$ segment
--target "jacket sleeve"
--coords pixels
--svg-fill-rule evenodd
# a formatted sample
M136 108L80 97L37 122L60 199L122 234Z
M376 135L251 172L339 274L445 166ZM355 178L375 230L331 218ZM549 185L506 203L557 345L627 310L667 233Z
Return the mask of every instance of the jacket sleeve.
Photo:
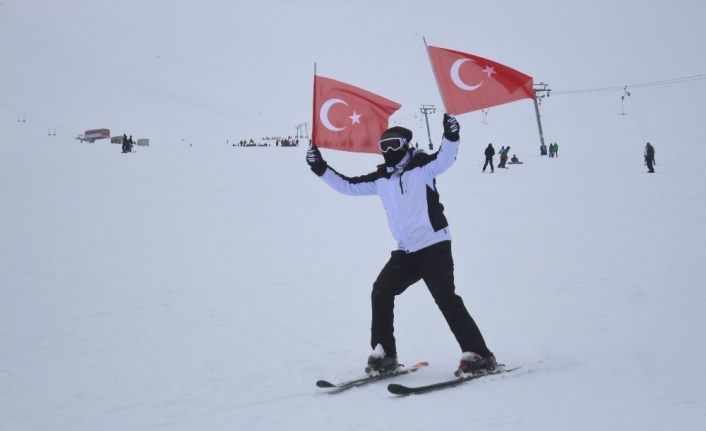
M377 195L377 185L375 181L381 176L377 172L357 177L347 177L333 170L330 166L325 172L321 179L332 188L342 194L354 196Z
M458 151L460 140L455 142L447 140L446 138L442 138L442 142L434 160L427 164L426 164L424 168L430 176L435 177L446 171L455 162Z

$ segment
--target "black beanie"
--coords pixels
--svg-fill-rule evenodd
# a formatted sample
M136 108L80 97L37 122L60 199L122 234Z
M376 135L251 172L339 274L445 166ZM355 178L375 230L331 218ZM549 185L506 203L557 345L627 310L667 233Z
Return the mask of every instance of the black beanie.
M400 137L406 139L408 144L411 143L413 135L412 131L406 128L400 126L396 126L386 130L381 136L380 140L393 137Z

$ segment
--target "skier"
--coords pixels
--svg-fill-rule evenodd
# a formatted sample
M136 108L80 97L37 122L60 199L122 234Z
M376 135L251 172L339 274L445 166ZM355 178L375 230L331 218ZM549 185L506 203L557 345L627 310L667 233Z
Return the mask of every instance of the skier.
M513 155L509 163L512 164L522 164L524 163L520 161L516 155L517 154L513 154Z
M498 166L500 168L507 168L506 164L508 160L508 153L510 149L510 145L506 147L502 147L502 149L500 153L500 162Z
M128 141L127 135L125 133L122 138L122 153L127 153Z
M380 136L379 147L385 160L375 171L366 175L350 178L339 173L327 165L317 147L313 144L307 152L307 161L313 172L333 189L347 195L377 195L381 198L392 234L398 243L398 249L394 251L374 282L371 295L372 314L371 345L373 351L369 357L365 371L371 376L394 371L399 368L394 331L394 298L419 280L423 280L447 322L463 353L456 375L464 376L480 370L494 370L497 364L494 355L488 348L478 327L466 308L461 297L455 293L451 247L451 236L435 184L435 177L448 169L455 161L459 145L459 125L456 119L445 113L443 121L444 133L440 148L436 153L430 154L411 148L412 130L397 126L387 130Z
M493 160L493 156L495 155L495 151L492 145L492 143L489 143L487 148L486 148L484 153L485 155L485 162L483 166L483 171L484 173L489 163L491 169L491 173L495 172L494 171Z
M647 141L644 152L644 156L645 162L648 168L648 173L655 173L654 169L655 159L654 160L655 152L654 147L648 142Z
M549 156L550 158L554 158L557 150L556 143L550 143L549 150Z

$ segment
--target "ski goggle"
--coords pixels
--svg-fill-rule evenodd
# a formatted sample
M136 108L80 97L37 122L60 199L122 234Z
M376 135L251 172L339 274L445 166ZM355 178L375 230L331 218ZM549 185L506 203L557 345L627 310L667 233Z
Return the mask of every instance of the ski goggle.
M382 153L386 153L389 151L397 151L402 148L407 144L407 140L405 138L395 137L389 137L391 138L386 138L379 141L379 147Z

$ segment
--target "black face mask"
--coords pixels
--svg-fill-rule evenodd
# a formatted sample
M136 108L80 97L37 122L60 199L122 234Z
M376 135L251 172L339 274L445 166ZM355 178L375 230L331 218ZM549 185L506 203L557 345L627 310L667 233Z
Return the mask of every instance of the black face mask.
M396 151L388 151L382 154L385 161L385 165L389 167L395 167L404 157L407 153L407 147L404 147Z

